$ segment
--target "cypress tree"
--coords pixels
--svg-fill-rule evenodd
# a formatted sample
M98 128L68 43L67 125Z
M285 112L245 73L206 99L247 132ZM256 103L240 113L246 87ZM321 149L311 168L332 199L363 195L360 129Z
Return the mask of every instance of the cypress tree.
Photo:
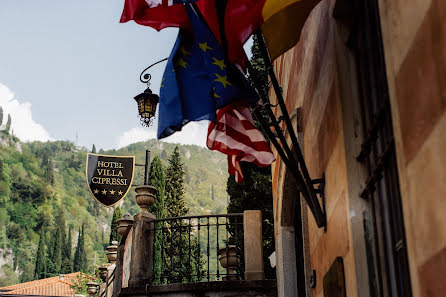
M12 119L11 120L11 116L12 115L8 114L8 118L5 129L7 133L8 132L9 133L10 131Z
M95 144L92 145L92 149L91 153L96 153L96 149Z
M156 188L157 188L158 192L155 198L155 203L151 207L150 211L157 217L155 218L161 218L165 217L164 199L165 191L165 175L163 166L160 158L156 155L151 164L149 181L150 179L150 184ZM155 248L154 250L155 254L153 266L153 274L157 280L161 273L161 252L162 231L157 229L155 236Z
M155 156L151 164L150 169L150 174L149 181L150 179L150 184L158 190L158 192L156 196L155 203L151 206L150 211L158 218L163 218L165 213L164 208L164 201L166 182L165 177L164 168L159 157Z
M65 229L65 223L64 218L63 211L60 207L57 215L55 218L54 225L54 232L52 235L52 239L50 249L50 255L49 259L53 265L48 268L52 268L47 271L51 274L59 274L61 269L62 259L62 248L64 244L64 240L62 236L62 228Z
M183 216L187 214L188 210L186 203L184 199L184 178L185 172L183 167L184 165L181 160L181 157L179 151L179 146L176 146L173 152L168 161L169 165L166 171L165 203L166 207L166 217L172 217Z
M71 249L71 227L70 225L68 232L68 236L67 240L64 241L64 245L62 251L62 262L61 273L66 274L71 273L72 271Z
M46 263L45 246L44 241L45 243L45 237L44 228L42 227L40 231L40 236L36 257L36 263L34 273L34 279L41 279L46 277Z
M45 179L46 181L52 185L54 185L55 177L54 172L54 168L51 157L49 158L46 165L45 170L45 175L44 173Z
M121 218L122 218L122 214L121 209L120 207L115 207L114 210L111 225L111 229L109 243L111 246L113 240L114 241L118 241L118 243L121 239L121 236L118 234L117 229L118 225L117 220Z
M73 270L76 272L80 271L84 273L87 269L87 260L84 243L84 225L83 223L82 228L79 232L78 241L75 253L73 264Z

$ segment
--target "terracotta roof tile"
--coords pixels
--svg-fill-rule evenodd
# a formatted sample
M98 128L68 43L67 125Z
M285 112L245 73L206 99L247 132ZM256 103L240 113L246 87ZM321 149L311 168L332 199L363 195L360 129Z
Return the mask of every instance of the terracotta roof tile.
M61 280L59 276L28 282L4 287L1 287L0 290L1 291L0 295L7 295L11 294L18 295L34 295L57 296L74 296L75 292L71 287L73 283L75 278L78 276L79 272L64 275L64 280Z

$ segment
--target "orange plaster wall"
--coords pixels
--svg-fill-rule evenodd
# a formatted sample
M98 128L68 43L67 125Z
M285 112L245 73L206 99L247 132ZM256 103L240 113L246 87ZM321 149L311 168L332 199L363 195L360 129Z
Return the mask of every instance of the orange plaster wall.
M275 70L281 84L288 109L302 108L303 124L303 152L311 178L320 178L325 173L326 182L327 232L317 227L311 213L309 217L309 243L311 266L317 273L317 285L313 292L313 296L323 296L323 277L337 257L343 257L346 282L347 296L357 296L355 267L352 248L352 237L349 213L349 200L347 188L347 174L340 102L340 94L336 60L335 41L337 37L335 20L331 17L331 7L335 0L323 0L312 12L303 29L299 43L291 50L275 61ZM280 173L278 161L273 168L273 186L275 205L275 223L280 225L280 212L276 210L282 207L277 203L281 203L280 197L283 179ZM272 103L276 98L272 96Z
M446 160L446 11L446 2L442 0L417 0L408 5L406 1L379 0L387 72L398 161L400 183L413 290L414 296L445 297L446 285L446 202L446 172L445 168Z

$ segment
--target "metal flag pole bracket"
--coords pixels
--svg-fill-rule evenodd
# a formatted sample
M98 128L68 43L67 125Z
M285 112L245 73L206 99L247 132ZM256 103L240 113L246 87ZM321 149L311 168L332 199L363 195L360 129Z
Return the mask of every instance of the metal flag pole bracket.
M326 232L325 189L325 178L311 179L294 129L283 97L282 91L274 71L262 33L259 30L256 34L262 57L266 64L267 73L277 98L277 105L270 104L268 96L265 92L264 84L262 84L258 73L248 61L247 67L250 74L249 77L256 89L262 101L254 109L254 115L261 125L263 129L276 149L279 156L294 178L298 189L302 195L310 209L319 228L323 228ZM292 150L286 139L282 127L283 122L291 140ZM272 108L279 106L281 114L277 119ZM261 109L265 110L270 121L266 120L264 115L261 111Z

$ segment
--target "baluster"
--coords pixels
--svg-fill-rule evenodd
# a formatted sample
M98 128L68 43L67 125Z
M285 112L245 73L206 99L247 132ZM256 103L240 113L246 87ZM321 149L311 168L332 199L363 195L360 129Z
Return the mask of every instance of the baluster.
M207 221L207 277L208 283L210 280L210 237L210 222L209 224L210 219L208 216Z
M229 231L228 216L225 217L226 225L226 279L229 280L229 245Z
M189 218L188 223L188 241L189 245L188 260L188 270L187 268L188 274L188 280L190 283L191 279L191 269L192 271L191 256L192 251L191 246L191 218Z
M173 225L174 225L174 221L170 221L170 261L169 278L168 283L171 283L172 279L172 273L174 269L173 262L173 252L174 254L173 245L173 234L174 230Z
M164 263L166 260L164 256L164 238L165 226L165 222L164 219L161 223L161 242L160 259L161 263L160 280L160 284L163 284L164 282Z
M219 218L217 215L216 220L216 236L217 238L216 243L217 241L216 251L217 259L216 257L217 265L217 279L218 281L220 276L219 273L219 258L218 260L219 252Z
M198 218L198 250L197 259L197 263L200 263L201 249L200 232L201 227L200 218ZM197 282L201 281L201 270L200 272L201 265L197 265Z

